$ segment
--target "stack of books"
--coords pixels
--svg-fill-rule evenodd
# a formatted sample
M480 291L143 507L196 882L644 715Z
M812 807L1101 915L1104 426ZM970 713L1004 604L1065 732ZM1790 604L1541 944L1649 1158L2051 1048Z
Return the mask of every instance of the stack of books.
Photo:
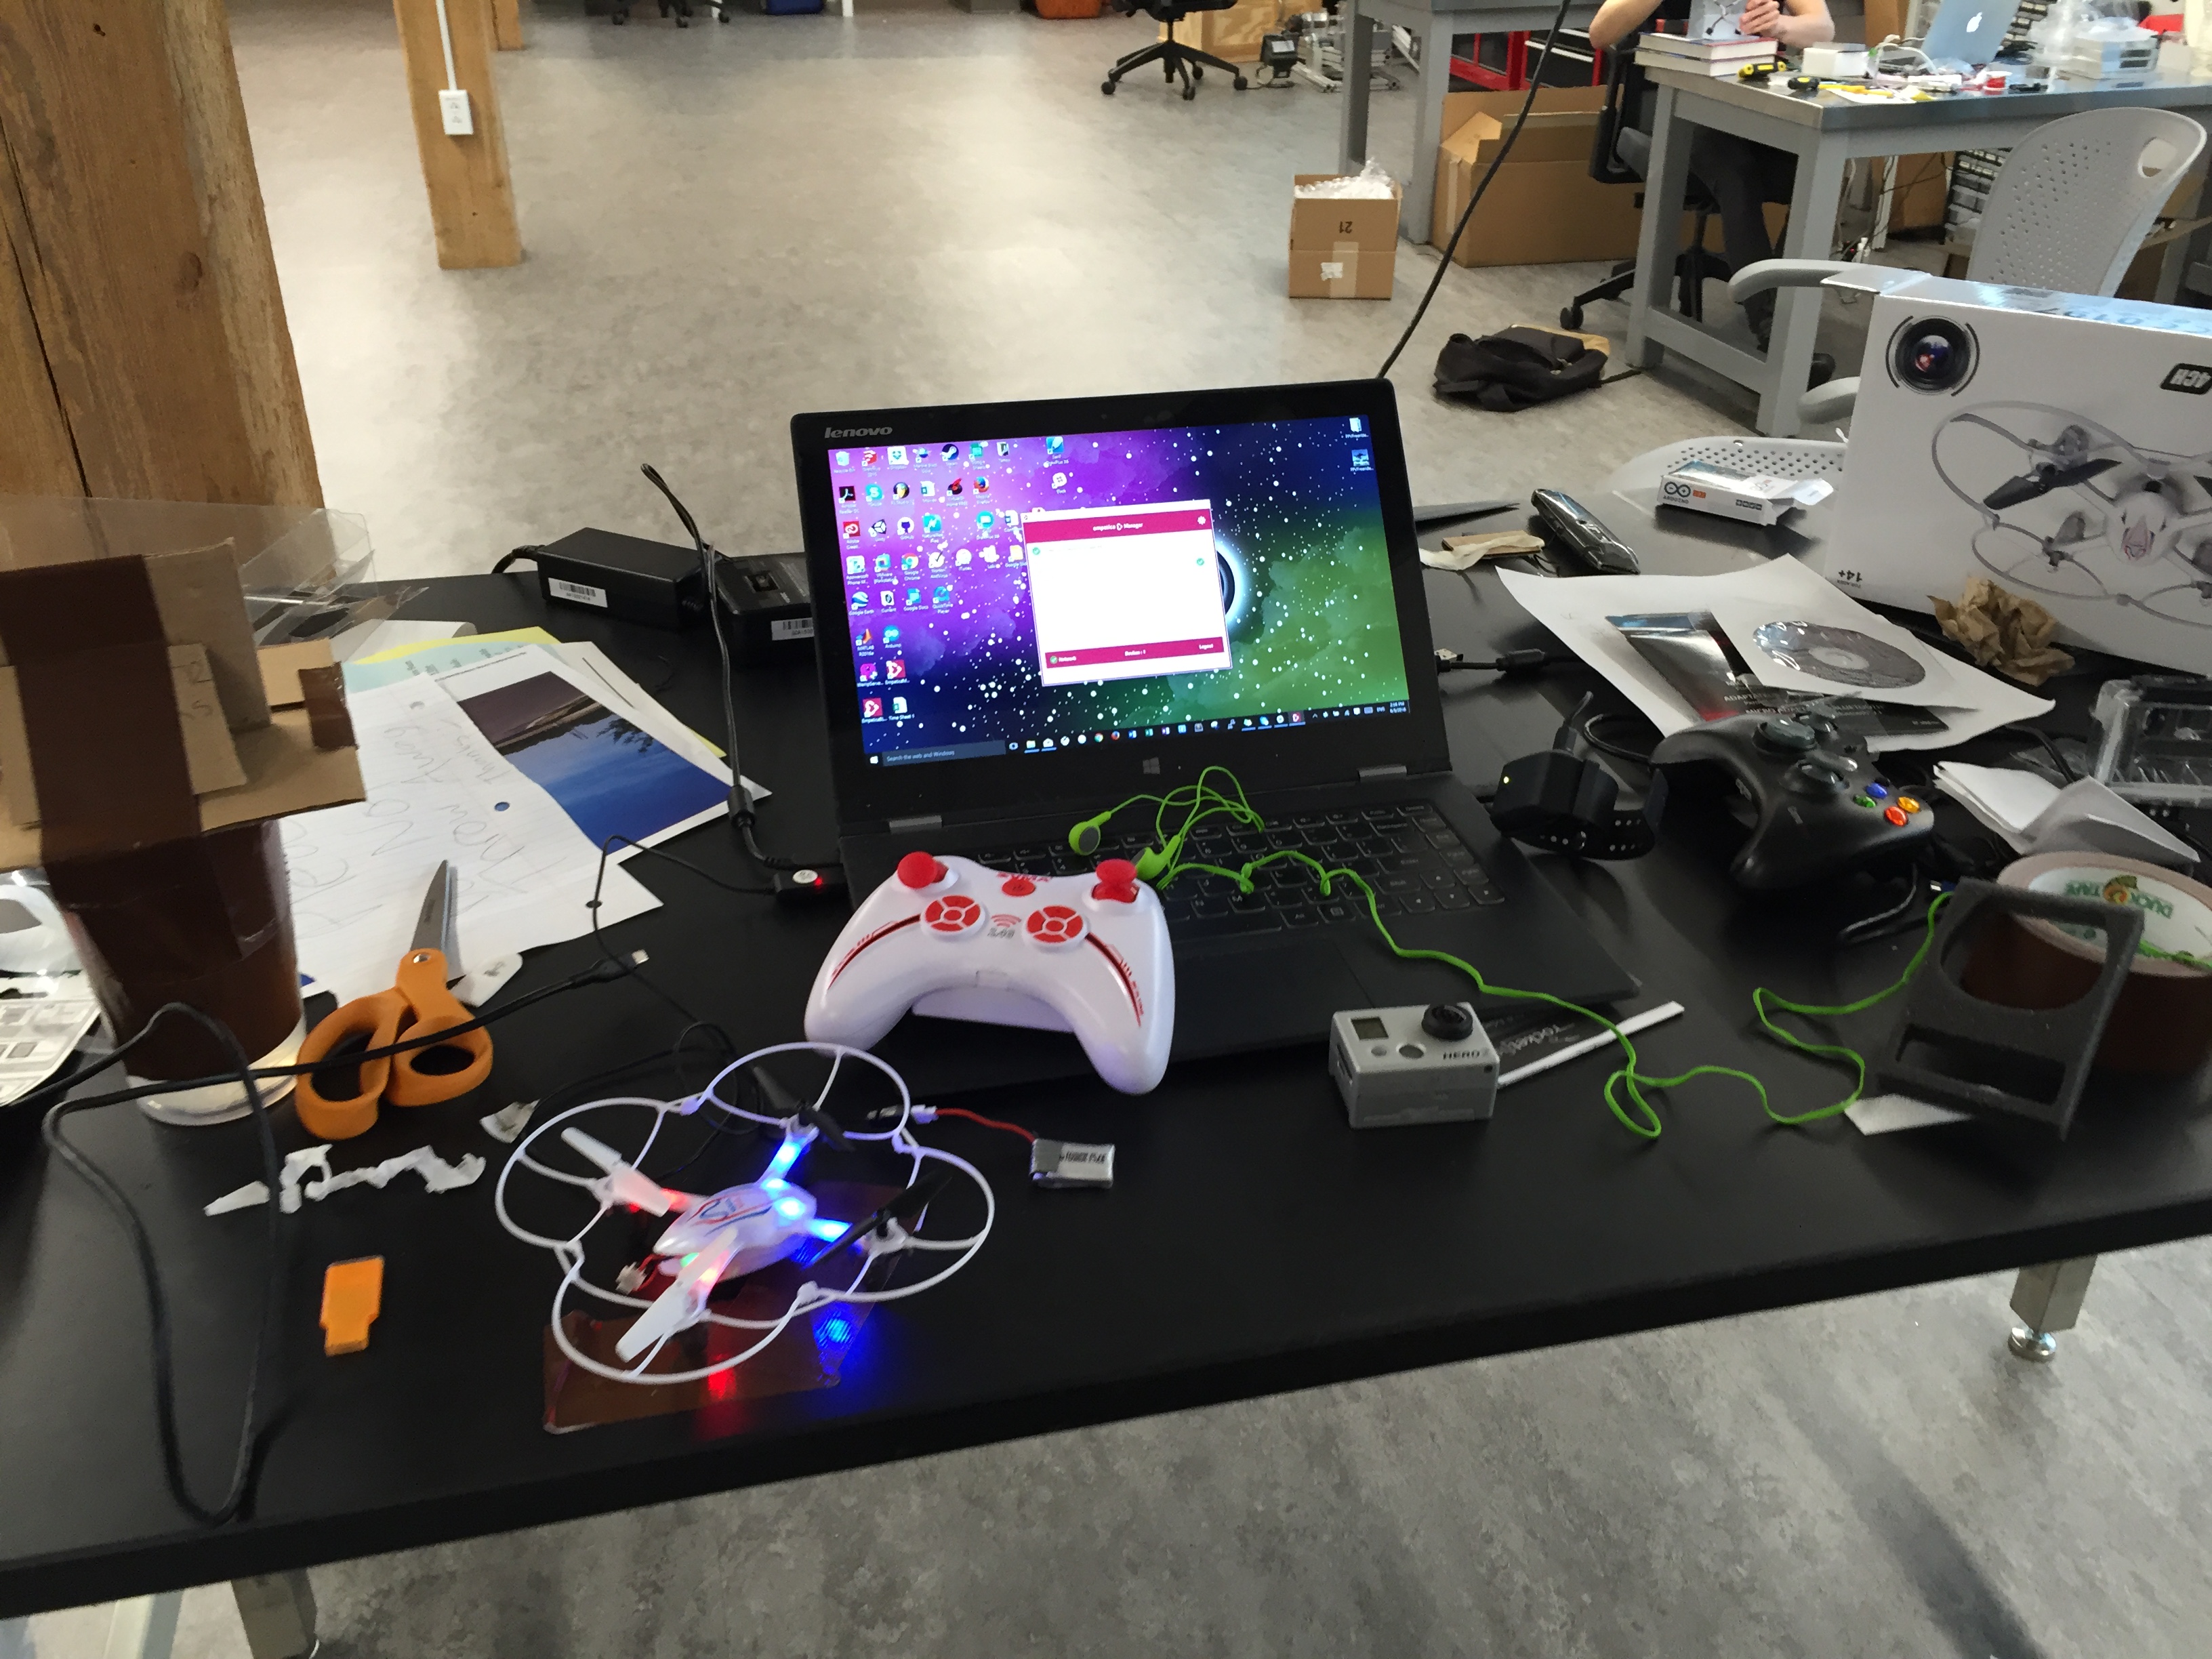
M1771 40L1749 37L1715 39L1698 39L1682 35L1648 33L1640 37L1636 57L1638 64L1647 68L1663 68L1719 78L1735 76L1743 67L1773 62L1777 55L1776 44Z

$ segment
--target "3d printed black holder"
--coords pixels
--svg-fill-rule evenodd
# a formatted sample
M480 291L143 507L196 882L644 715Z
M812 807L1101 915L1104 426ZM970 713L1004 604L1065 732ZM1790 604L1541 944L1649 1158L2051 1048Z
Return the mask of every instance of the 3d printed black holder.
M1893 1091L1965 1112L2026 1118L2066 1133L2112 1011L2124 988L2142 936L2143 916L2128 906L1966 879L1947 903L1925 964L1911 985L1896 1026L1870 1065L1871 1092ZM2033 1009L2004 1006L1972 995L1960 982L1971 950L2008 932L1988 926L2000 916L2040 919L2069 928L2094 930L2105 939L2105 958L2096 980L2081 997L2059 1007ZM1926 1048L2034 1091L2030 1092L1940 1070L1906 1055Z

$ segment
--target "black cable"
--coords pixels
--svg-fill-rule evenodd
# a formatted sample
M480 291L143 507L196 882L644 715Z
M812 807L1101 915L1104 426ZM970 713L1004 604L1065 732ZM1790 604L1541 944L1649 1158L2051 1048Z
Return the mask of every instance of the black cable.
M1582 735L1589 746L1603 754L1649 768L1654 764L1650 750L1639 750L1606 739L1596 730L1604 721L1620 720L1644 720L1644 716L1627 711L1613 711L1592 715L1582 724Z
M1869 942L1911 925L1917 925L1923 913L1920 902L1928 874L1916 859L1909 872L1900 898L1890 907L1844 926L1836 935L1834 944L1840 948Z
M2058 772L2063 783L2070 784L2079 780L2080 775L2058 747L2051 734L2036 726L2024 723L2014 723L2000 726L1998 730L2031 738L2041 745Z
M586 906L591 916L591 938L606 963L635 978L688 1021L684 1031L701 1028L715 1032L733 1055L738 1052L732 1039L718 1025L703 1019L644 970L634 957L619 957L604 938L599 920L604 879L614 846L623 844L682 867L697 878L729 892L749 896L773 896L774 888L742 886L725 881L679 858L620 835L610 835L602 844L593 888Z
M1453 254L1500 165L1507 159L1532 109L1553 43L1565 23L1570 0L1561 0L1534 69L1530 71L1528 94L1505 140L1480 179L1447 245L1440 252L1437 267L1412 318L1375 376L1385 379L1419 325L1452 262ZM1415 166L1421 165L1422 158L1416 158Z
M42 1119L41 1137L54 1153L91 1186L122 1224L134 1251L149 1302L157 1427L165 1476L179 1507L205 1526L222 1526L239 1515L249 1495L264 1435L258 1410L262 1375L276 1310L282 1301L284 1262L278 1194L282 1177L269 1113L255 1073L233 1031L223 1023L185 1003L168 1003L156 1010L140 1031L110 1054L108 1064L126 1054L145 1040L165 1017L179 1013L199 1024L227 1050L234 1068L218 1081L234 1080L242 1085L256 1124L268 1194L268 1267L246 1389L236 1453L223 1499L210 1509L193 1498L183 1465L177 1419L169 1311L149 1238L137 1211L111 1176L61 1133L66 1117L112 1103L98 1097L57 1103ZM167 1083L157 1086L164 1091L197 1085Z
M543 550L542 544L517 547L496 561L491 569L490 574L502 574L518 560L528 560L535 562L537 555Z
M733 666L723 625L722 607L713 568L714 553L701 534L692 515L651 464L642 465L641 472L667 499L697 548L712 630L720 662L720 692L725 726L725 746L733 777L726 810L748 854L765 870L788 872L807 867L837 866L838 860L793 860L770 856L761 848L754 833L755 813L744 790L733 701Z
M1439 675L1455 672L1490 672L1509 676L1534 672L1551 666L1577 662L1581 659L1570 652L1548 652L1536 647L1503 653L1496 660L1479 661L1467 659L1454 651L1441 647L1435 652Z

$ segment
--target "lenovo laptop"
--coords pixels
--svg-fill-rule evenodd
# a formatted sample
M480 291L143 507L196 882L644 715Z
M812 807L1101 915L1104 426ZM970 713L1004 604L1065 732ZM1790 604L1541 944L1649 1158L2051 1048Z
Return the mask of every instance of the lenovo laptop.
M1053 401L801 415L792 422L843 860L855 895L869 893L912 850L965 854L998 870L1068 874L1152 844L1152 809L1136 805L1115 818L1096 853L1077 854L1068 831L1127 797L1194 781L1209 765L1231 768L1266 818L1264 834L1219 821L1185 855L1235 868L1263 851L1292 846L1365 874L1401 944L1454 952L1502 984L1608 1002L1636 988L1451 773L1393 388L1381 380ZM1352 890L1324 899L1302 866L1264 871L1251 895L1218 878L1182 877L1162 892L1178 970L1174 1054L1179 1060L1325 1037L1337 1009L1472 1000L1463 975L1393 957ZM1009 1055L1013 1074L1084 1067L1072 1037L975 1043L976 1026L909 1016L884 1048L902 1064L949 1027L970 1048Z

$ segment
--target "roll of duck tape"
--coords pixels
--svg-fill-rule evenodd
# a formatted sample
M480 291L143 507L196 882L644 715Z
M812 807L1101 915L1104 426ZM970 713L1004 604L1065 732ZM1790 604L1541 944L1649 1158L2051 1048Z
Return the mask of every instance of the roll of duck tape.
M2096 1063L2113 1071L2156 1076L2185 1075L2201 1063L2212 1045L2212 969L2170 958L2184 955L2212 963L2212 887L2157 866L2130 859L2069 851L2027 856L2008 866L1996 879L2003 886L2130 905L2144 915L2143 945L2165 955L2138 954L2100 1042ZM2000 1006L2031 1009L2063 1006L2089 990L2104 961L2101 939L2086 931L2080 936L2052 921L2000 916L1976 943L1960 982L1969 994Z

